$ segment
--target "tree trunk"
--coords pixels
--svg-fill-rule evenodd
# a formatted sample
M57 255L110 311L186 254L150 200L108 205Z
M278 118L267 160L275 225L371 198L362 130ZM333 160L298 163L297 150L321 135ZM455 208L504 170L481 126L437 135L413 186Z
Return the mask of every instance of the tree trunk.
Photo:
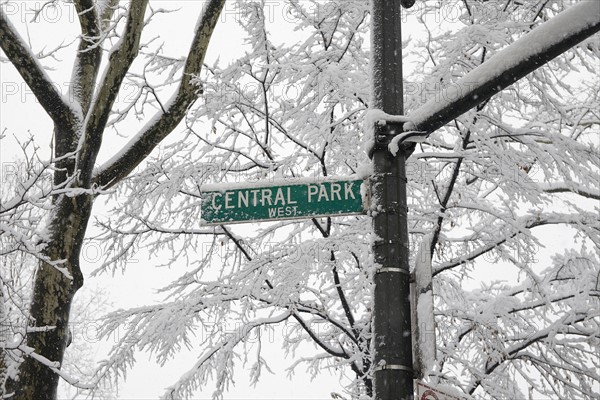
M57 199L54 211L48 226L48 241L43 253L49 260L62 260L54 265L41 261L36 272L31 305L29 327L39 331L26 333L26 344L32 351L48 360L49 363L25 354L24 359L18 370L18 378L14 380L9 379L6 388L7 394L14 393L10 400L52 400L57 398L58 374L45 364L51 364L60 370L69 336L69 318L71 305L76 292L83 284L83 276L80 269L79 258L82 243L93 204L93 198L89 195L81 195L74 197L63 196Z

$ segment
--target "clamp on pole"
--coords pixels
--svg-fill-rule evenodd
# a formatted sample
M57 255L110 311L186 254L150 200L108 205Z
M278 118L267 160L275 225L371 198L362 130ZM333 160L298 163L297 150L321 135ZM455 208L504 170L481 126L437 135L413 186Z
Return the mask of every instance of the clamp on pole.
M396 267L382 267L376 269L375 273L384 273L388 272L397 273L401 273L410 276L410 272L404 269Z
M402 365L392 364L385 364L379 366L375 368L375 372L385 370L400 370L404 371L413 372L413 368Z
M404 132L404 122L400 123L396 121L386 121L385 124L376 123L375 126L374 139L374 143L368 151L368 155L372 160L375 150L389 150L389 146L394 138L400 135L401 137L397 144L399 148L401 148L407 157L414 151L417 142L423 141L426 136L426 132L414 131Z
M401 124L394 122L386 122L384 123L375 123L374 132L374 143L368 151L368 155L372 160L373 155L376 150L388 150L391 142L395 136L402 133L403 123Z

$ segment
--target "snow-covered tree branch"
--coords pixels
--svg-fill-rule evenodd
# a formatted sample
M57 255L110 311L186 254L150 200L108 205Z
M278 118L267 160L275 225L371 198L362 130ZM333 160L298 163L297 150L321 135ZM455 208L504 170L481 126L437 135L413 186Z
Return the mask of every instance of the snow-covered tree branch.
M6 15L4 10L0 7L0 46L7 57L16 68L23 79L34 93L42 106L46 112L56 124L67 125L72 126L78 122L79 115L63 97L57 89L34 54L32 54L26 43Z

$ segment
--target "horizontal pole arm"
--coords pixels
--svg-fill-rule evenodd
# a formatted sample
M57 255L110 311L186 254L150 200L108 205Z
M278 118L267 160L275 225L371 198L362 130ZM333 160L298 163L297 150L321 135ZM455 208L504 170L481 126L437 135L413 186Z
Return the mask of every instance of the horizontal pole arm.
M486 100L592 35L600 31L600 1L581 1L533 30L489 59L443 91L441 96L437 95L422 106L407 115L409 120L404 126L405 136L400 141L415 141L415 131L420 133L421 139Z

